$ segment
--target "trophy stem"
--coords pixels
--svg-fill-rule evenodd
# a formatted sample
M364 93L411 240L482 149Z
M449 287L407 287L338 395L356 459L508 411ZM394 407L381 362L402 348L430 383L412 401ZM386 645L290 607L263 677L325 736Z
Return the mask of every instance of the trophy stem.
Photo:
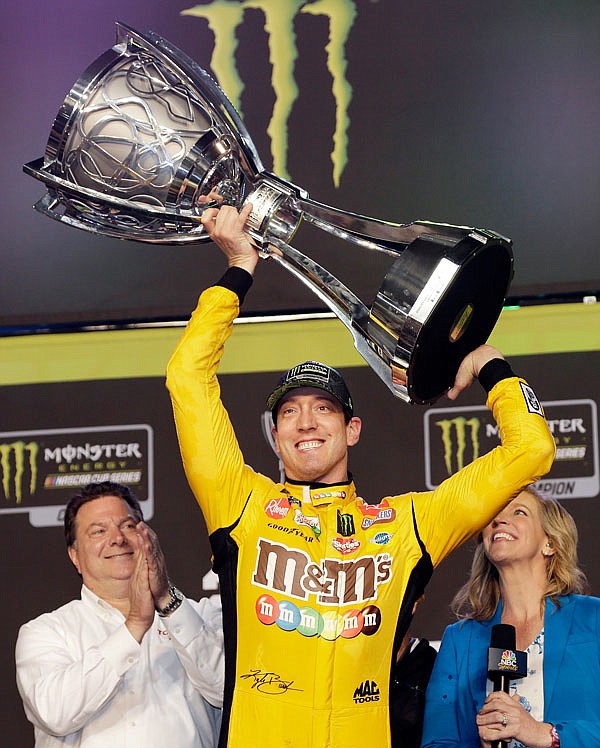
M393 361L368 333L370 310L356 295L327 270L301 252L274 236L268 243L278 249L281 254L270 252L266 257L276 262L297 278L328 306L352 334L356 350L394 395L408 401L408 397L404 386L400 386L393 379Z
M302 212L302 219L331 234L365 248L394 255L401 253L412 242L425 234L441 234L448 239L459 241L471 232L471 228L440 223L421 221L399 224L345 211L320 203L308 198L301 197L296 200L296 205Z
M353 324L368 317L369 309L357 296L326 269L296 249L277 238L273 236L268 242L280 251L281 255L274 252L268 253L268 258L275 261L299 279L329 307L350 330Z

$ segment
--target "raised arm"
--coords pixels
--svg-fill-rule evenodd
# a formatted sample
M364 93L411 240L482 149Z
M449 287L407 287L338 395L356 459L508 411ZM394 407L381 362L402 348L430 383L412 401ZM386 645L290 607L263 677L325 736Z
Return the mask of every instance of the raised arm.
M492 411L497 424L501 443L493 449L444 480L434 491L415 495L414 499L419 531L435 566L458 546L481 529L513 498L526 486L536 482L551 468L555 452L555 443L544 416L543 409L531 387L522 379L514 375L509 364L495 348L485 345L468 354L460 368L452 392L454 397L477 378L488 394L487 405Z
M243 230L251 206L239 212L230 205L219 208L209 208L204 211L202 221L208 233L226 256L229 268L221 279L202 293L197 307L167 367L167 384L171 397L184 468L190 485L201 507L210 533L221 527L228 526L238 519L256 475L245 463L228 414L221 400L217 373L226 342L231 333L242 302L252 283L252 275L259 260L257 251Z

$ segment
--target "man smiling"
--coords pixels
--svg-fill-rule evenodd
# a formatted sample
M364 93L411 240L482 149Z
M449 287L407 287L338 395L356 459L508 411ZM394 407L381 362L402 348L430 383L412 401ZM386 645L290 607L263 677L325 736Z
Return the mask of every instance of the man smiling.
M434 491L385 497L377 504L367 504L359 495L348 469L348 449L359 441L362 425L341 373L323 363L307 360L284 373L266 402L274 417L273 440L285 469L285 482L276 483L246 465L220 394L217 371L224 348L258 262L258 253L243 230L252 206L238 210L232 206L205 209L201 222L225 255L230 267L217 285L205 290L168 367L167 375L186 475L207 521L223 601L226 657L225 700L219 748L258 745L265 748L350 748L359 745L390 746L389 701L391 671L396 652L432 571L449 553L487 524L523 486L536 480L551 467L555 445L532 389L515 375L498 350L484 345L464 358L449 396L454 398L477 377L488 393L488 403L499 425L503 443L444 482Z
M34 726L36 748L111 746L117 748L177 746L181 748L215 748L223 689L221 616L219 603L204 598L199 604L186 598L169 582L165 560L156 534L143 520L139 504L125 485L106 482L88 485L68 502L64 523L68 554L83 582L81 597L20 627L16 650L17 681L27 716Z
M286 474L289 479L313 482L332 483L347 479L348 448L358 442L362 425L360 419L352 415L352 402L344 381L337 371L317 362L308 361L296 367L286 374L270 397L267 404L276 417L277 427L273 429L276 448L286 468Z

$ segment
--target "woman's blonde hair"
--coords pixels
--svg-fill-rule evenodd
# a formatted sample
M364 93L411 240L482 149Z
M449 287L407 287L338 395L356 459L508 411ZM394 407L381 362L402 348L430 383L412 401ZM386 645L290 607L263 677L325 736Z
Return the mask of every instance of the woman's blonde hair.
M557 605L559 596L574 593L585 593L588 589L587 578L579 566L577 554L578 533L574 520L559 502L545 495L530 485L524 491L534 497L538 503L541 526L554 550L554 554L547 557L547 584L545 597L550 597ZM478 620L488 620L493 617L500 599L500 588L498 571L485 555L481 532L478 537L469 579L457 592L451 604L451 608L458 618L472 618Z

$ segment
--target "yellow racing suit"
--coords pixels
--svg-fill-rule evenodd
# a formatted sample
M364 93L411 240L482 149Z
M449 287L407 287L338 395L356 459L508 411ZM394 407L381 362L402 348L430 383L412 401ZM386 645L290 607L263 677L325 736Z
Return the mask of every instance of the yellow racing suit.
M167 375L186 475L206 519L223 601L226 660L226 684L220 748L355 748L366 745L382 748L390 745L388 702L390 674L396 648L408 627L413 609L434 569L453 550L483 527L520 489L550 470L555 445L536 397L526 383L512 375L495 383L487 400L499 426L502 444L443 482L436 490L382 498L377 505L361 500L352 481L337 485L307 485L291 482L277 483L246 465L221 397L216 372L240 305L235 282L227 282L229 271L219 285L206 289L169 364Z

